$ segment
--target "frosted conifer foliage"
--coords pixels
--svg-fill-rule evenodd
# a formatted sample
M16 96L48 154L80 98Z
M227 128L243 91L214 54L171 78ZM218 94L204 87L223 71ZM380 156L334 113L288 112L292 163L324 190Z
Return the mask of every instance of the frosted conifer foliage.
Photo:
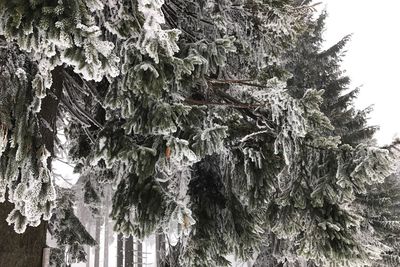
M348 35L326 50L322 50L322 35L326 13L322 12L318 18L307 22L309 30L303 32L301 36L279 64L267 67L263 72L264 79L270 77L271 73L280 77L288 77L286 85L287 91L290 95L298 99L302 98L308 87L321 88L325 90L322 96L321 110L329 119L332 126L329 131L341 136L339 144L337 137L331 137L333 149L337 143L340 152L336 155L321 151L317 154L309 153L307 157L309 162L314 162L314 168L318 168L319 176L325 179L317 179L312 193L313 205L320 207L324 207L333 218L338 216L336 207L328 207L323 196L340 205L342 215L347 213L348 223L344 225L332 223L332 219L328 218L327 222L319 223L317 228L307 225L305 233L319 232L318 236L326 234L336 234L330 230L339 227L339 233L344 234L346 226L353 225L353 234L358 241L358 247L364 249L360 251L360 257L351 261L346 251L342 260L337 260L337 264L344 265L365 266L374 261L379 261L381 256L385 257L388 247L381 243L380 231L376 232L364 216L370 212L372 202L368 202L367 206L360 207L358 202L368 198L374 193L371 188L386 186L374 184L379 180L379 184L392 170L389 166L393 155L386 150L369 146L371 139L376 127L367 125L367 117L370 109L359 111L354 108L353 101L360 89L348 90L349 80L340 67L344 46L350 40ZM287 235L285 239L279 238L273 233L266 233L263 247L254 266L277 265L284 262L296 264L303 264L308 259L308 266L325 265L330 263L329 259L325 259L322 252L328 249L318 251L317 247L322 245L318 242L312 242L300 247L300 252L307 257L299 257L299 247ZM364 167L371 170L375 174L365 175ZM387 165L375 165L376 161L389 163ZM361 175L364 184L357 177L358 170ZM379 170L379 166L386 166L384 170ZM319 260L311 260L315 254ZM298 216L298 221L302 220L303 216ZM328 257L339 258L332 254ZM363 162L367 154L368 161ZM320 147L315 143L312 147ZM340 191L336 190L339 184ZM308 202L303 200L302 205ZM331 176L333 184L329 181ZM382 205L378 210L384 209ZM354 157L359 158L354 161Z
M1 49L1 88L2 103L0 111L2 134L0 161L1 165L0 177L1 183L0 189L1 201L7 200L15 204L15 208L6 219L9 224L13 224L16 232L23 233L28 225L35 226L39 225L42 219L49 221L56 196L54 184L47 161L50 154L40 139L38 124L41 115L32 113L29 109L29 102L33 97L30 90L34 73L37 69L35 65L31 63L26 55L18 52L18 48L12 45L7 45Z
M286 61L285 55L308 29L313 10L307 3L293 0L277 1L218 1L144 0L44 1L1 1L0 33L10 45L18 46L27 63L33 67L19 66L23 71L10 72L12 85L1 88L9 102L1 106L1 171L6 170L14 175L2 174L0 181L3 195L7 186L9 197L16 207L8 219L22 232L27 224L37 225L41 218L49 220L55 200L62 204L55 209L51 222L61 253L69 253L71 262L82 259L82 244L91 244L87 237L77 240L68 239L68 231L61 222L76 222L71 207L72 193L60 189L56 198L52 175L48 163L58 155L42 145L49 139L57 148L56 131L63 128L67 141L68 158L81 177L75 189L83 191L85 204L95 213L102 197L102 189L111 184L113 189L112 216L117 231L143 238L157 231L167 235L171 247L166 259L170 266L228 266L227 255L233 253L239 258L248 259L258 251L267 232L295 244L287 249L293 257L303 257L322 263L364 261L368 256L368 249L357 240L360 219L347 207L366 186L382 181L390 172L390 158L386 150L363 145L354 147L344 144L334 125L323 111L325 91L319 86L304 86L302 93L295 97L288 86L292 73L290 68L278 70ZM49 126L39 118L46 110L40 101L56 101L51 138L43 133ZM20 85L16 76L27 76ZM21 87L29 98L20 98ZM6 61L5 66L15 66Z

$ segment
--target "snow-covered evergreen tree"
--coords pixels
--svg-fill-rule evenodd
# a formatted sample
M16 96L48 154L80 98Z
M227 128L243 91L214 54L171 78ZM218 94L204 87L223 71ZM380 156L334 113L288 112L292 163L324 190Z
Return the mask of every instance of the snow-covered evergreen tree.
M326 15L324 11L317 19L309 21L309 30L305 31L293 49L289 50L286 54L282 65L273 65L265 70L265 75L290 75L287 84L288 90L291 95L298 98L304 94L305 88L315 88L324 89L324 100L321 106L321 110L330 120L333 126L333 133L341 137L342 143L354 147L369 144L374 144L373 135L377 127L367 125L367 116L371 109L356 111L352 102L360 89L349 90L348 86L350 81L349 77L345 76L340 66L344 54L343 50L350 37L346 36L327 50L322 50L323 41L322 36ZM369 261L363 264L373 262L373 258L380 260L380 254L389 248L379 242L383 239L371 233L371 226L366 227L372 219L368 213L370 207L379 214L379 207L374 207L373 203L365 203L365 199L372 199L377 189L381 193L378 188L382 190L393 184L393 179L387 178L382 185L376 184L357 190L355 195L356 201L351 203L351 208L360 219L360 229L359 239L365 239L361 242L370 249ZM255 266L274 266L281 262L299 264L304 263L305 259L296 254L296 250L290 240L278 239L272 234L268 234L264 242L263 251L259 255ZM309 261L307 266L315 266L316 262ZM336 160L328 158L324 164L329 165L329 161ZM394 203L388 204L385 208L389 209ZM365 204L360 206L359 201ZM396 187L392 187L395 192Z
M371 261L371 266L398 266L400 262L399 248L400 236L399 230L400 222L399 210L400 198L400 181L399 171L398 167L396 173L386 178L382 184L375 184L368 187L368 193L364 195L360 195L355 203L356 207L361 211L361 215L365 218L362 223L363 229L363 239L365 239L365 243L370 246L377 246L381 251L380 257L377 258ZM392 153L398 156L398 148L391 147Z
M96 245L96 241L92 238L75 214L73 206L75 201L75 197L72 191L67 189L63 189L59 188L57 203L56 207L53 211L52 217L49 223L49 232L57 240L57 248L53 248L51 251L50 262L51 266L58 267L66 267L73 263L81 262L86 260L86 253L83 246L92 246Z
M132 0L10 1L0 0L0 34L6 38L10 50L17 44L33 67L29 73L22 67L15 72L16 77L0 91L9 101L1 106L1 191L8 189L9 201L16 205L8 220L22 233L28 225L35 225L50 218L56 196L51 172L46 163L57 155L30 140L41 137L37 127L49 127L38 115L46 106L41 100L50 95L60 103L57 110L58 125L65 127L70 159L79 175L85 201L95 211L101 200L104 185L114 185L112 215L117 231L143 238L159 229L165 234L169 249L166 264L170 266L225 266L229 264L225 256L232 253L242 259L250 258L258 249L266 234L270 232L279 239L290 240L289 253L322 263L365 263L372 252L358 239L360 218L351 207L356 195L365 191L365 186L383 181L391 172L391 161L388 151L365 144L355 146L346 140L335 120L329 121L323 89L317 84L296 84L300 92L293 95L289 79L298 75L286 59L309 29L314 9L308 1L288 0L195 0Z

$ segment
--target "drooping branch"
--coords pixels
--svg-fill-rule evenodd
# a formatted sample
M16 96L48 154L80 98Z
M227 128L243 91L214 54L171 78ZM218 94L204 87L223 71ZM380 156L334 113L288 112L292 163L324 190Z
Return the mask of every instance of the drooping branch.
M66 72L65 73L66 81L66 85L64 85L66 96L71 103L72 103L74 108L76 108L77 113L78 112L94 125L102 130L103 126L98 122L79 105L76 100L71 91L72 88L79 88L83 92L83 88Z
M54 142L56 138L57 131L56 130L56 122L58 110L58 106L60 101L63 85L63 73L61 67L57 67L52 71L53 79L53 84L52 86L53 90L52 94L48 94L43 100L41 106L41 110L38 116L42 122L40 127L40 131L42 136L42 140L47 150L50 152L51 156L47 160L48 168L51 169L51 161L54 156Z
M71 105L71 104L66 101L62 96L60 99L60 100L63 106L73 115L73 119L74 119L80 123L81 123L84 128L86 127L90 127L90 122L89 122L78 113L76 111Z

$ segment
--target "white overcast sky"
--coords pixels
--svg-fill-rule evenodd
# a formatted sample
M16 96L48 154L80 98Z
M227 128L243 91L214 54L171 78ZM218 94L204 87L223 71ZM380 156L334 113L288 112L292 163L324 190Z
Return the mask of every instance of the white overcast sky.
M394 136L400 132L400 87L399 83L400 73L400 0L325 0L319 7L328 11L325 34L326 46L333 44L347 34L354 34L347 47L347 53L342 66L346 69L348 74L352 81L351 87L363 86L356 102L357 108L364 108L372 104L374 105L374 110L370 117L370 125L380 125L380 131L376 134L379 144L385 144L390 143Z

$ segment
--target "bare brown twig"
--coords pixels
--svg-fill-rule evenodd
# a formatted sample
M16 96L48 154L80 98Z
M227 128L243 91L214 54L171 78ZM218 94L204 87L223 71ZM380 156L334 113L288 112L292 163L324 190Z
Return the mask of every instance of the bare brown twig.
M216 106L226 106L236 108L252 109L260 107L260 105L254 105L238 103L227 103L213 102L201 100L190 99L186 99L185 102L189 104L199 105Z
M209 79L208 82L212 84L238 84L248 86L263 88L267 88L265 86L260 84L255 83L251 83L255 80L225 80Z

